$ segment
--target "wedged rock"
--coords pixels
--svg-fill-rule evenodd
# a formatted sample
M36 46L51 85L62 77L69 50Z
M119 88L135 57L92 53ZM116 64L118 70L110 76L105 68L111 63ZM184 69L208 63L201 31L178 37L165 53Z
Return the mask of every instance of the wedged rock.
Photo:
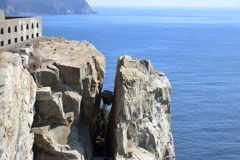
M77 139L73 148L78 148L78 150L84 150L80 152L86 160L91 160L93 153L93 144L97 135L100 97L105 70L105 58L94 46L87 42L71 41L66 40L63 38L52 38L42 37L36 44L34 48L35 52L35 57L40 57L41 63L38 68L30 68L38 85L40 88L37 93L38 97L36 103L36 114L34 124L35 127L41 127L45 125L53 126L60 126L64 125L70 128L70 136L72 133L72 128L76 128ZM43 156L44 152L40 150L36 154ZM54 141L53 145L59 146L58 141ZM56 149L57 155L61 155L61 151ZM65 134L63 139L67 138ZM49 151L47 152L53 154L53 152ZM34 64L34 60L30 61ZM57 132L53 132L53 134L57 134ZM71 147L70 150L74 150ZM56 154L54 150L54 156Z
M123 56L118 59L118 63L115 80L114 96L114 100L110 115L107 138L108 145L109 145L111 154L118 160L123 159L127 159L144 160L148 159L157 160L174 160L175 158L173 140L170 125L170 97L171 85L165 74L154 69L151 65L149 60L140 60L127 56Z
M0 52L0 143L0 160L26 159L33 159L33 154L32 150L33 142L34 135L30 131L33 120L34 112L34 104L36 96L36 90L37 88L35 83L29 72L23 68L22 64L22 60L18 54L13 54L9 52Z
M111 105L113 100L113 92L108 90L104 90L101 94L101 98L103 99L103 103L106 104Z

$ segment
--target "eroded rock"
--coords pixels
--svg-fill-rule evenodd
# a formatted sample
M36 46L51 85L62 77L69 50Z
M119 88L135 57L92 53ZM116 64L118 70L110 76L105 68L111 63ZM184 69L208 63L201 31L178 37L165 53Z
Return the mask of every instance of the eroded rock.
M36 128L32 131L36 134L36 141L39 141L39 137L41 138L40 143L36 143L36 154L40 157L46 157L49 152L50 159L59 158L63 155L77 150L84 159L89 160L93 157L93 144L97 134L100 99L100 95L105 71L105 58L94 46L87 42L69 41L62 38L45 38L40 39L36 44L35 48L35 54L41 57L41 66L32 72L39 87L40 87L37 92L36 113L34 124ZM65 133L67 128L69 128L69 134L61 134L61 138L67 140L67 145L70 147L65 151L60 142L58 137L58 133ZM39 135L37 131L38 127L42 127L46 125L50 127L49 132L44 132ZM47 140L51 132L50 140L52 141ZM74 154L75 158L80 156ZM66 157L70 158L73 156L68 156ZM50 148L46 146L52 146Z
M35 134L35 142L36 144L34 148L35 149L35 153L34 158L39 160L52 159L67 159L84 160L83 152L82 148L78 147L77 149L74 145L71 144L73 143L75 144L74 140L78 139L77 138L77 130L72 129L72 131L69 127L65 126L52 126L51 130L49 126L44 126L42 127L37 127L32 129L32 132L36 133Z
M167 159L171 160L175 159L173 143L173 139L170 127L170 97L171 85L164 73L155 70L151 65L149 60L140 60L127 56L119 57L115 80L114 100L109 121L107 141L110 147L111 154L118 160L125 159L144 160L148 159L155 160L163 160Z
M23 68L22 64L22 60L18 54L13 54L9 52L0 52L0 143L0 160L26 159L33 159L32 145L33 145L33 135L30 131L33 120L34 112L34 106L36 91L36 85L33 79L30 74L27 70Z

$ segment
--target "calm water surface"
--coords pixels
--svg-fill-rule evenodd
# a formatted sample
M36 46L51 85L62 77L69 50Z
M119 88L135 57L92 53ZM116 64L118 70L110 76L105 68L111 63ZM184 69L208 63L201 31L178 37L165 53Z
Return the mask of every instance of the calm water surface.
M43 15L43 35L48 36L62 36L72 40L85 40L90 42L101 52L105 55L107 62L107 66L104 89L113 90L113 84L117 59L119 56L126 55L141 59L150 59L153 66L158 70L165 72L171 82L173 87L171 96L172 102L171 110L172 116L172 121L171 125L174 138L176 156L177 160L240 160L240 149L240 85L240 8L148 8L123 8L97 7L92 8L100 13L96 14L86 15L59 15L55 16Z

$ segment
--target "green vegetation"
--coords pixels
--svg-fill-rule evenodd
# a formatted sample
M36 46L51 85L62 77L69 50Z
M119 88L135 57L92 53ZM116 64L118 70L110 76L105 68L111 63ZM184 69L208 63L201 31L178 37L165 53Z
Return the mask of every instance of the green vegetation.
M31 44L30 43L26 43L26 46L31 46Z
M107 108L108 104L102 104L102 105L99 111L99 134L96 139L97 141L94 146L94 157L107 157L111 156L109 150L109 149L106 143L105 144L105 140L107 133L108 119L109 121L110 112Z
M107 104L103 104L100 109L99 114L99 123L100 129L98 137L97 136L97 141L104 142L105 142L105 140L107 132L108 121L110 113L110 112L107 108L108 105Z

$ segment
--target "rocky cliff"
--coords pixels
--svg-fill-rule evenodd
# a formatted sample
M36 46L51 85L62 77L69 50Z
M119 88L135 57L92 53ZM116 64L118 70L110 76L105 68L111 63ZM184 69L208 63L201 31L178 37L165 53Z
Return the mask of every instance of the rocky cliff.
M171 85L164 73L155 70L151 65L149 60L139 60L128 56L124 56L119 58L116 72L114 94L114 99L109 121L107 141L110 147L111 154L117 159L151 160L157 160L174 159L175 155L174 154L173 139L170 127L170 97Z
M0 8L5 10L5 15L29 14L33 13L34 14L83 14L96 13L91 8L88 3L84 0L66 0L68 1L62 0L1 0L0 4Z
M40 64L39 68L36 67L35 71L32 71L39 89L37 91L37 95L35 104L36 112L33 131L35 134L36 147L35 158L38 159L45 159L51 155L52 159L60 158L64 155L68 158L86 159L88 160L92 158L93 154L93 146L97 133L99 107L100 105L100 95L103 82L103 78L105 73L105 58L94 46L87 42L69 41L59 38L47 38L39 40L35 47L35 56L39 55ZM34 61L33 63L29 65L34 65Z
M23 68L21 59L18 54L14 54L7 52L0 52L0 143L0 160L27 159L33 159L33 153L32 149L33 143L33 139L34 135L30 132L33 121L34 111L34 107L36 91L37 87L32 77L28 71Z
M25 53L19 52L14 54L9 52L0 52L0 106L1 110L0 119L0 139L2 143L0 145L0 159L7 160L17 159L56 160L69 159L90 160L94 155L94 146L96 142L96 137L99 133L99 112L101 92L105 71L105 58L94 46L87 42L69 41L62 38L53 38L43 37L38 40L33 48L25 49ZM105 148L109 149L110 155L116 159L132 159L175 160L173 141L170 126L170 95L171 85L164 73L154 70L149 61L135 59L128 56L119 57L116 74L113 104L110 116L108 128L107 142ZM30 55L28 63L26 62L28 54ZM112 96L111 93L109 99L111 102Z

